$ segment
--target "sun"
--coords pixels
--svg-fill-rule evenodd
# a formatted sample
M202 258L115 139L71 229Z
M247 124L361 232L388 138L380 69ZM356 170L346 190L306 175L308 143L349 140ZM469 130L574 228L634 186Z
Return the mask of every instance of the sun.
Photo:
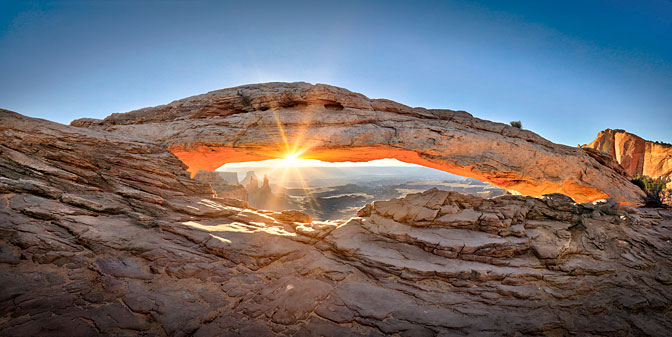
M298 153L293 153L287 154L284 158L284 160L289 161L293 161L299 159L300 155L300 153L296 152Z
M284 168L289 168L301 166L301 161L300 157L301 153L299 152L292 152L294 153L289 153L279 160L279 165L277 166Z

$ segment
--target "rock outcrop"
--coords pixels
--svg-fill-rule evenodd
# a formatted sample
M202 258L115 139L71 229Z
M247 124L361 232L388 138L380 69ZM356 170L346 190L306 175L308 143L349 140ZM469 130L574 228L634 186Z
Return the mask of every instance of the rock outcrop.
M248 173L246 180L249 176L249 182L246 188L248 195L248 201L251 207L269 210L279 211L299 208L299 205L291 199L288 195L280 193L274 193L271 188L269 180L267 175L264 175L263 180L260 187L256 175L252 170L252 174Z
M436 190L369 204L348 222L319 222L298 211L273 212L251 209L242 202L213 198L209 185L191 179L177 158L157 143L111 133L61 125L0 110L0 336L86 336L109 335L202 336L380 336L386 334L406 336L463 335L496 336L542 335L621 336L667 336L672 328L672 214L669 210L639 209L619 205L613 200L577 204L564 195L552 194L539 199L521 196L502 196L491 199Z
M241 183L249 191L255 191L259 189L259 181L257 176L255 172L253 171L248 171L245 176Z
M236 172L203 171L204 170L199 170L194 177L195 180L206 182L210 185L215 193L215 196L221 198L228 198L246 201L248 200L248 193L243 185L239 184L237 174Z
M207 182L212 184L231 185L239 185L238 176L236 172L209 171L198 171L194 177L194 179Z
M648 141L638 136L619 129L608 129L599 132L596 138L589 144L581 146L591 148L608 153L619 162L629 175L634 175L639 174L656 178L661 177L668 177L672 176L672 145Z
M279 158L298 153L301 157L332 161L365 161L384 158L394 158L489 182L499 187L533 196L556 192L566 194L581 202L611 197L624 204L640 204L644 192L630 182L625 173L614 160L597 152L555 144L529 131L476 118L464 111L440 110L413 108L387 100L371 99L344 89L321 84L293 83L266 83L221 90L176 101L169 104L110 116L103 120L83 119L73 121L72 125L113 132L122 135L142 137L163 144L188 165L190 171L213 170L225 163Z

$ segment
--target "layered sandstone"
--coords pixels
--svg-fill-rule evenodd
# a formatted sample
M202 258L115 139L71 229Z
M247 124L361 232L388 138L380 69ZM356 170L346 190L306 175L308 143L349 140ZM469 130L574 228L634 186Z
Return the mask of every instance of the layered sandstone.
M463 335L496 336L542 335L621 336L637 335L666 336L672 328L672 256L671 252L672 214L669 210L639 209L618 205L614 200L577 204L566 196L554 194L543 197L503 196L491 199L436 190L369 204L347 222L319 222L298 211L271 212L247 208L246 203L214 198L208 185L191 179L178 159L159 144L108 132L65 126L0 110L0 336L54 336L141 335L164 336L380 336L384 334L406 336Z
M591 148L608 153L616 159L630 175L639 174L657 178L660 177L668 177L672 176L672 145L648 141L638 136L619 129L607 129L599 132L596 138L589 144L582 146Z
M221 90L176 101L169 104L110 116L102 120L84 119L73 121L72 125L113 132L117 134L146 138L166 146L184 162L192 173L202 170L213 170L225 163L278 158L298 152L302 157L331 161L365 161L384 158L394 158L489 182L496 186L527 195L536 196L557 192L569 195L581 202L611 197L624 204L640 204L643 192L630 182L626 174L613 159L597 151L554 144L532 132L476 118L464 111L413 108L384 99L371 99L344 89L321 84L293 83L266 83Z

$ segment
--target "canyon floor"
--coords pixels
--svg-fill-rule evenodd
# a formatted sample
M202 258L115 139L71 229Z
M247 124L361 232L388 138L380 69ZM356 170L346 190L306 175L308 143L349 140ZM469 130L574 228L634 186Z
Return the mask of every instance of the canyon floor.
M578 203L566 195L553 193L538 197L507 195L490 198L433 189L394 199L369 203L348 220L318 221L299 211L272 211L256 209L237 199L214 198L210 185L191 179L186 165L161 143L121 133L59 124L0 109L0 336L377 336L668 336L672 328L672 210L621 206L614 198ZM628 179L616 175L617 168L601 158L611 177L603 179L626 184ZM578 149L567 153L584 159L590 157ZM590 159L592 174L599 172L598 162ZM628 191L623 198L638 194Z
M293 209L299 210L310 215L313 220L333 220L348 219L356 215L357 211L367 204L377 200L385 200L400 197L410 193L417 193L433 188L477 195L484 197L492 197L507 194L506 190L472 179L466 179L443 172L422 167L377 167L351 167L341 168L334 174L333 170L317 167L292 168L286 169L272 167L268 170L249 168L239 169L238 172L223 169L218 172L208 172L214 177L218 174L227 174L232 180L224 185L217 178L195 178L211 185L218 196L243 200L255 208L278 211ZM259 187L259 176L267 176L268 186L262 183ZM296 181L286 179L290 173L297 175ZM236 173L238 178L242 176L246 177L241 184L236 178ZM249 177L255 177L253 181L245 180ZM271 176L263 173L270 170Z

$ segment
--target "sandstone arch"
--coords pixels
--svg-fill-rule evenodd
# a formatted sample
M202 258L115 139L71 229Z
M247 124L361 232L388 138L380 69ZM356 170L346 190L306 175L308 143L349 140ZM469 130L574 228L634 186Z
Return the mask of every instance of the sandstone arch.
M556 192L565 194L580 202L612 197L625 204L639 204L643 194L639 188L629 182L626 172L610 157L594 150L569 147L553 143L532 132L476 118L464 111L413 108L387 100L371 99L344 89L320 84L296 83L267 83L220 90L176 101L169 104L110 116L103 120L83 119L73 121L72 125L112 131L117 133L143 137L165 145L195 173L200 169L212 170L225 163L284 157L288 152L303 151L301 157L333 161L364 161L383 158L394 158L489 182L497 186L526 195L538 196Z

